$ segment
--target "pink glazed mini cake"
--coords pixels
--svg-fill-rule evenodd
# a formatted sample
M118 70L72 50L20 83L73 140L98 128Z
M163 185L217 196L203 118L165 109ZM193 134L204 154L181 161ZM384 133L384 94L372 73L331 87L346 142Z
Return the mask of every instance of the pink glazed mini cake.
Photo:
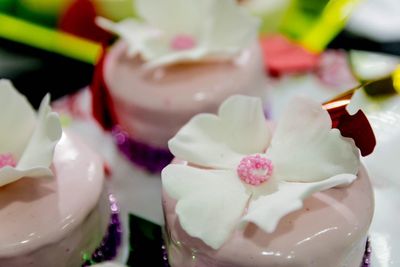
M264 71L262 54L257 38L258 21L249 15L232 0L210 1L182 1L170 0L162 2L155 0L138 0L136 8L145 22L141 23L132 19L116 23L101 18L97 21L101 26L121 36L121 40L117 41L106 53L101 64L101 73L96 79L101 80L104 93L100 93L94 87L94 115L106 127L112 128L122 152L135 163L151 171L159 171L172 160L172 155L168 152L167 141L193 116L201 112L216 112L220 104L228 97L234 94L242 94L264 98L266 91L266 76ZM104 104L112 121L109 126L104 119ZM226 16L217 15L224 10ZM108 100L98 99L105 95ZM161 11L169 16L160 15Z
M367 235L374 211L373 191L367 174L359 159L359 151L353 139L342 136L338 129L331 129L332 122L326 110L319 104L307 99L299 98L292 101L273 130L264 120L260 99L234 95L221 105L218 115L206 114L197 115L185 125L169 143L170 150L178 159L164 169L162 173L163 191L163 205L166 223L166 235L168 256L171 267L295 267L370 267L368 256L370 252L366 252Z
M0 119L2 129L0 151L0 212L1 228L0 253L0 266L27 267L70 267L85 266L89 263L110 259L116 254L120 232L115 228L119 225L115 199L107 194L104 185L103 163L98 156L71 134L62 132L58 116L50 109L48 96L45 97L37 115L23 96L18 93L8 81L0 80L0 102L3 112Z

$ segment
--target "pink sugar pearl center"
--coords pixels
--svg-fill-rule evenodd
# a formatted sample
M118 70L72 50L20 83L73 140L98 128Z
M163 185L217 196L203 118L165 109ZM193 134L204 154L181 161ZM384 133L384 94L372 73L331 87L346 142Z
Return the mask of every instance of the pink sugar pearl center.
M259 155L250 155L252 156L247 156L242 159L239 164L237 168L237 173L241 180L250 185L257 186L263 183L269 179L272 175L273 167L271 160L268 159Z
M0 154L0 168L7 166L15 167L16 166L16 162L13 157L12 154L8 153L4 153L6 154Z
M183 35L178 35L173 38L171 42L171 47L172 49L177 51L186 50L190 49L196 46L196 42L194 38L192 37L193 36L181 34Z

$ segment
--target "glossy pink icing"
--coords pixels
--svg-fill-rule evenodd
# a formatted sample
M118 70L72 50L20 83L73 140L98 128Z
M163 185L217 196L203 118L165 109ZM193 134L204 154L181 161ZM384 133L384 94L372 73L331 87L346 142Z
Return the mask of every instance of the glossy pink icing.
M55 177L50 179L40 179L24 178L16 182L0 188L0 219L1 223L0 234L0 266L69 267L81 266L82 261L82 253L92 253L99 244L106 231L109 219L108 203L106 197L103 200L103 183L104 177L102 163L97 155L69 134L64 133L56 147L52 167Z
M119 124L127 131L132 138L158 147L167 147L167 143L186 122L194 115L203 112L215 113L222 102L229 96L235 94L243 94L265 98L267 86L263 60L258 42L253 44L236 57L233 61L183 64L150 70L143 69L142 61L138 58L129 58L126 53L127 47L125 41L118 41L108 52L105 60L104 75L105 81L109 89Z
M336 188L317 193L305 200L303 208L284 217L280 222L275 232L267 234L253 224L249 224L243 229L236 229L231 237L219 250L214 250L206 245L200 240L189 236L181 227L175 212L176 201L172 199L164 192L163 197L163 203L166 222L166 232L168 243L168 250L171 267L275 267L279 266L290 267L359 267L363 256L368 229L372 219L374 206L372 187L365 169L361 168L356 181L348 187Z

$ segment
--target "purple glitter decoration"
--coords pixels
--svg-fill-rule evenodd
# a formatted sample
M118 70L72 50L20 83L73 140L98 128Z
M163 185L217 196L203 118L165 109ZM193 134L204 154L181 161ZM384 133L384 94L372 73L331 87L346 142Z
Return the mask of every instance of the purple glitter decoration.
M163 263L163 267L170 267L170 265L168 259L168 254L167 249L165 244L162 244L161 248L162 256Z
M139 142L129 137L128 133L123 130L118 126L114 126L112 130L112 135L119 149L126 158L133 163L152 173L158 173L173 160L173 156L168 149L151 146L151 145Z
M370 241L368 238L365 249L365 253L363 257L363 261L361 265L361 267L371 267L371 256L372 250Z
M91 266L93 264L114 259L117 255L118 249L121 244L122 234L122 228L119 216L119 208L115 199L114 195L110 194L109 197L110 208L111 210L110 223L108 227L108 230L100 245L93 253L90 259L85 260L81 267Z

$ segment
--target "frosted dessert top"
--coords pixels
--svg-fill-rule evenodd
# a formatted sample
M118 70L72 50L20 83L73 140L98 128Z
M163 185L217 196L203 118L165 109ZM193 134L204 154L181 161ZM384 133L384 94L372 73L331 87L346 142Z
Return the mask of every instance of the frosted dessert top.
M169 142L169 148L174 155L189 164L171 164L162 171L163 188L169 196L177 200L176 213L183 229L190 235L198 238L214 249L220 248L236 228L251 223L268 233L274 232L281 218L294 211L301 209L304 199L316 192L339 186L347 186L355 180L360 166L359 151L352 138L343 137L338 129L332 129L332 121L328 113L320 104L306 98L295 98L288 106L273 132L265 119L260 99L243 96L234 96L227 99L220 107L218 114L200 114L192 118Z
M136 0L135 5L141 19L129 18L117 23L111 21L104 18L98 18L96 23L105 29L117 34L127 42L129 46L128 52L130 56L140 55L145 62L145 67L152 68L179 63L220 60L229 60L240 52L252 42L256 40L259 22L256 18L249 15L245 9L237 4L235 0L201 0Z
M30 104L23 95L18 92L8 80L0 80L0 105L2 109L0 116L0 186L14 182L24 177L34 178L49 177L53 175L50 168L53 158L54 149L61 136L62 131L60 122L57 114L52 111L49 104L50 98L47 94L42 101L38 113L35 112Z

